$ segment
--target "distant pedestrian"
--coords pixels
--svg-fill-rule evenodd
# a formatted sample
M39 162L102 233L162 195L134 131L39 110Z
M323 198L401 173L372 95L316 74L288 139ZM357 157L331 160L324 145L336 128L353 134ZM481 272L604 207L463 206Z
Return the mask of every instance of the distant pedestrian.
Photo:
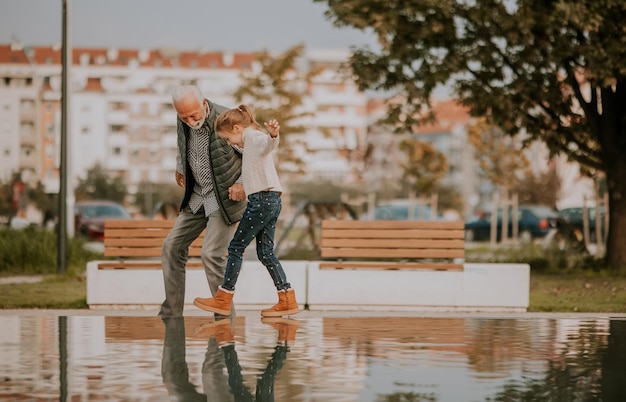
M241 269L243 252L255 237L257 257L267 269L278 292L278 303L270 308L262 310L261 315L267 317L276 317L298 313L299 309L296 300L295 294L278 259L274 253L274 238L277 220L282 207L281 200L282 189L272 155L273 151L277 149L279 141L279 123L274 119L265 124L269 134L263 132L253 116L252 110L247 105L241 105L237 108L228 110L217 117L215 129L220 137L226 140L229 144L243 149L243 159L242 174L244 188L248 198L248 204L234 236L228 247L228 258L224 279L214 298L196 298L193 303L201 309L225 315L229 314L237 280Z

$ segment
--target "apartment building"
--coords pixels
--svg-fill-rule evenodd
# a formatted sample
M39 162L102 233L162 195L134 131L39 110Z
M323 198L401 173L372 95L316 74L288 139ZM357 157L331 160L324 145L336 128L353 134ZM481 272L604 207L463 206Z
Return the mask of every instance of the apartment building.
M233 105L232 94L241 83L240 73L253 65L254 53L196 52L167 49L150 50L74 48L70 73L69 156L72 185L90 168L98 163L111 172L123 177L132 194L142 181L170 182L174 174L176 142L175 128L176 116L171 104L171 92L178 84L195 83L209 99L223 105ZM40 179L50 193L58 192L58 177L60 118L61 55L59 47L25 47L14 43L0 46L0 90L3 99L0 114L4 157L0 165L0 177L7 178L13 171L28 169L34 179ZM310 128L303 136L306 146L301 155L307 166L309 179L329 178L342 180L357 176L349 161L350 154L364 144L367 129L366 96L358 91L354 84L340 74L339 65L348 57L346 52L311 51L307 54L303 68L322 68L321 72L309 88L304 107L311 115L301 123Z
M186 51L168 48L145 49L73 48L70 74L69 153L70 186L74 187L90 168L98 163L111 173L123 178L130 194L135 193L142 182L173 183L176 155L176 115L171 103L171 91L180 84L195 84L214 102L228 106L234 103L232 95L241 83L240 73L255 68L253 53ZM374 123L385 109L383 101L359 90L342 67L349 55L348 51L325 50L308 50L297 68L321 70L307 88L302 110L309 113L300 123L308 128L298 141L304 145L298 155L306 166L304 175L297 176L300 181L330 180L341 184L360 185L368 191L380 192L392 187L402 179L399 166L402 156L397 147L399 137ZM61 98L61 50L59 46L24 46L18 43L0 44L0 179L6 181L15 171L21 171L28 182L41 181L49 193L57 193L59 186L60 104ZM438 101L433 104L438 117L436 124L419 128L414 135L431 143L448 157L450 169L443 182L459 189L466 203L466 216L474 209L488 205L491 186L479 178L471 147L466 146L467 125L472 122L465 110L451 101ZM547 154L536 149L533 154L533 166L546 166ZM579 185L585 179L573 178L572 168L567 168L568 182Z

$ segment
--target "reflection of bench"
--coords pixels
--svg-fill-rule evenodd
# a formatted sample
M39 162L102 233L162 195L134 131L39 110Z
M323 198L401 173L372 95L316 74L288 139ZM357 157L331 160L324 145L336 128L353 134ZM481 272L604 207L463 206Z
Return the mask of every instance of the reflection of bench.
M165 335L165 326L161 318L156 316L104 316L104 334L106 343L123 343L131 341L159 340L163 340ZM185 334L187 339L197 339L206 341L216 328L211 326L211 321L207 320L206 316L190 316L184 318ZM245 333L245 317L241 316L236 316L232 322L234 332L243 337Z
M171 220L109 220L105 222L104 243L104 257L116 257L115 261L99 262L98 269L149 268L160 268L162 245L164 239L170 231L175 221ZM189 255L188 268L198 268L203 267L199 259L202 245L203 233L194 241L189 249Z
M320 265L320 269L333 268L417 269L463 270L462 260L464 256L464 223L460 221L429 221L359 220L324 220L322 224L321 241L321 255L323 259L332 258L339 261L323 261Z

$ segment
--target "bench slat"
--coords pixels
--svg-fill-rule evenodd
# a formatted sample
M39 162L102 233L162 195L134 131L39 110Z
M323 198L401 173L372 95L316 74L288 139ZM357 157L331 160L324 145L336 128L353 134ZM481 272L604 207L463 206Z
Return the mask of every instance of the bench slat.
M168 234L170 230L166 229L162 229L154 230L137 228L139 229L128 229L130 228L122 229L109 229L105 228L105 238L133 238L137 237L152 238L159 238L163 239Z
M141 261L115 261L102 263L98 264L98 269L143 269L162 268L161 260L153 262ZM187 263L187 268L203 268L202 261L191 261Z
M408 262L404 263L382 262L324 262L319 265L320 269L359 269L363 268L370 269L388 269L392 270L405 269L425 269L448 270L463 270L463 264L441 263L410 263Z
M150 228L161 229L165 229L169 231L173 226L175 220L149 220L145 219L139 220L131 220L109 220L105 221L105 229L135 228L139 228L143 229Z
M337 238L329 239L325 238L321 240L321 248L378 248L401 249L464 249L464 241L453 239L423 239L417 240L411 239L407 240L401 239L341 239Z
M125 248L119 247L117 248L105 248L104 252L104 256L111 257L160 257L162 254L162 247L152 247L130 248ZM189 247L189 257L199 257L201 254L201 247Z
M322 234L323 238L354 238L397 239L459 239L464 240L465 233L464 230L445 230L423 229L406 229L400 230L394 229L390 230L372 229L323 229Z
M431 229L464 230L464 221L413 221L379 220L365 220L361 221L357 220L322 220L322 229L341 229L343 228L352 229Z
M384 249L370 248L368 249L322 249L322 257L327 258L413 258L464 258L464 250L432 249Z
M163 237L145 238L108 238L108 237L104 239L104 246L113 248L116 247L161 247L163 242ZM199 238L192 243L192 246L197 247L201 247L203 239Z

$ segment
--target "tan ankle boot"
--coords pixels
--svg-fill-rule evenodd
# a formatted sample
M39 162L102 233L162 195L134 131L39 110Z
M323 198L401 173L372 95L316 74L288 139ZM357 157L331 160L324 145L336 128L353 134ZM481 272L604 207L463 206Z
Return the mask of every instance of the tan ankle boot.
M277 317L294 314L298 313L299 311L295 296L295 291L291 289L284 290L278 291L278 296L279 300L277 304L267 309L262 310L261 315L264 317Z
M230 315L232 300L234 293L225 289L220 286L216 294L213 298L194 298L193 304L199 308L204 310L224 315Z

